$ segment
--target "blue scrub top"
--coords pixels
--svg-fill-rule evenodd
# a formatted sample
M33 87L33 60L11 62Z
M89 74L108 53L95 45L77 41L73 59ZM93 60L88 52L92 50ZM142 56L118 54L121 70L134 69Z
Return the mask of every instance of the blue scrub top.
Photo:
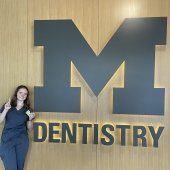
M25 113L30 109L23 107L19 110L16 109L16 107L11 107L8 111L5 118L5 123L1 137L0 155L0 157L2 153L5 148L9 148L8 149L14 145L16 140L16 139L20 137L20 135L24 135L22 134L28 135L27 130L27 122L29 119L28 115ZM0 113L2 113L4 109L4 105L0 110Z

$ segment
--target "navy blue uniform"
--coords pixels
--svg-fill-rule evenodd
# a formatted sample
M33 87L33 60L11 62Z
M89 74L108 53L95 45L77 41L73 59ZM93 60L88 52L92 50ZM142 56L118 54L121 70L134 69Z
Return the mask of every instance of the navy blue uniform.
M29 145L28 133L27 132L27 127L26 125L29 118L26 114L27 109L24 107L19 110L18 111L15 107L11 107L8 111L5 118L5 123L1 138L0 151L0 156L4 164L5 170L23 170L25 160ZM4 109L4 105L0 110L0 113L2 113Z

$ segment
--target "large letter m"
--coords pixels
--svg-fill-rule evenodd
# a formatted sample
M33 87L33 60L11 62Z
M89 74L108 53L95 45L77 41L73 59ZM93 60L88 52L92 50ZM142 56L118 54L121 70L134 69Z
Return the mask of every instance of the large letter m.
M167 17L153 17L151 18L141 18L125 19L125 20L107 44L98 57L97 57L75 25L71 20L39 20L35 21L35 46L44 46L44 87L35 87L34 93L35 111L44 112L80 112L80 100L81 88L77 87L70 87L70 77L71 63L72 61L96 96L98 95L123 62L125 62L124 88L113 88L113 113L120 114L137 114L160 115L164 115L164 100L165 90L162 88L154 88L155 51L155 45L162 45L166 44Z

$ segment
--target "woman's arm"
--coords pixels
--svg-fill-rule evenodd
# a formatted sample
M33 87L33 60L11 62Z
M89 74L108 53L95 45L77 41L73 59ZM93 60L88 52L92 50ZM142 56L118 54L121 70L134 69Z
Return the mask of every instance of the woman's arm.
M32 122L35 117L36 116L34 112L33 112L29 114L29 120L27 122L27 128L28 130L32 130L33 128L33 122Z
M32 120L28 120L30 121L27 121L27 128L30 132L33 128L33 124Z
M7 109L4 109L2 113L0 113L0 122L1 124L4 120L8 111Z
M11 102L9 97L9 101L4 105L4 109L3 110L0 114L0 122L1 124L4 120L8 111L11 107L11 103L10 105Z

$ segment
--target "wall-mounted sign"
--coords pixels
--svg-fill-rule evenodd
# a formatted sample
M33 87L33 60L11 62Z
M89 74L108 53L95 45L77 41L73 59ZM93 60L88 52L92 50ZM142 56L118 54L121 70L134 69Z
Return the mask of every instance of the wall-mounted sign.
M70 143L77 144L75 143L90 144L90 143L97 144L101 144L109 146L114 144L115 143L126 146L128 145L137 146L147 147L150 146L154 147L158 147L159 140L164 128L164 127L160 126L158 127L150 126L134 125L116 124L118 125L112 124L105 124L101 125L96 123L97 124L87 123L76 123L68 124L70 123L53 122L47 123L49 124L42 122L37 122L35 123L34 124L34 142L43 142L47 141L50 143ZM131 139L127 139L128 135L126 134L131 134ZM89 143L89 138L93 140ZM89 135L92 134L92 136Z
M80 112L80 100L81 88L77 87L75 88L70 87L70 81L71 61L72 61L96 96L99 94L106 84L124 61L125 63L125 67L124 88L113 88L113 113L118 114L158 115L164 115L164 101L165 89L161 88L154 88L155 49L155 45L162 45L166 44L167 17L153 17L151 18L141 18L125 19L117 31L112 37L98 57L94 53L80 32L71 20L39 20L35 21L35 46L44 46L44 87L35 87L35 111L42 112Z
M35 111L40 112L70 112L81 113L80 102L81 88L70 87L71 61L75 66L96 96L98 96L106 84L118 69L123 62L125 63L124 84L124 88L113 88L113 114L120 114L149 115L164 115L164 107L165 89L161 88L154 88L155 50L155 45L166 45L167 17L153 17L151 18L140 18L126 19L112 37L98 57L97 57L80 32L71 20L39 20L35 21L35 46L44 46L44 87L35 87L34 94L35 92L34 101ZM120 137L120 145L127 145L126 136L126 132L131 130L132 138L132 146L138 146L139 139L142 146L147 147L149 139L146 134L150 134L153 147L158 147L158 142L163 131L164 127L144 126L135 125L137 126L117 124L119 125L108 124L100 125L96 123L92 124L82 123L73 123L70 125L67 123L51 122L48 125L42 122L36 122L34 125L34 142L43 142L48 139L49 142L62 143L66 143L66 137L67 135L71 143L77 143L78 129L82 129L82 143L87 145L88 131L93 130L93 144L101 143L104 145L112 145ZM117 137L112 133L119 130L122 133ZM60 126L61 130L53 130ZM54 138L54 135L60 135L60 137ZM39 130L41 128L41 136Z

